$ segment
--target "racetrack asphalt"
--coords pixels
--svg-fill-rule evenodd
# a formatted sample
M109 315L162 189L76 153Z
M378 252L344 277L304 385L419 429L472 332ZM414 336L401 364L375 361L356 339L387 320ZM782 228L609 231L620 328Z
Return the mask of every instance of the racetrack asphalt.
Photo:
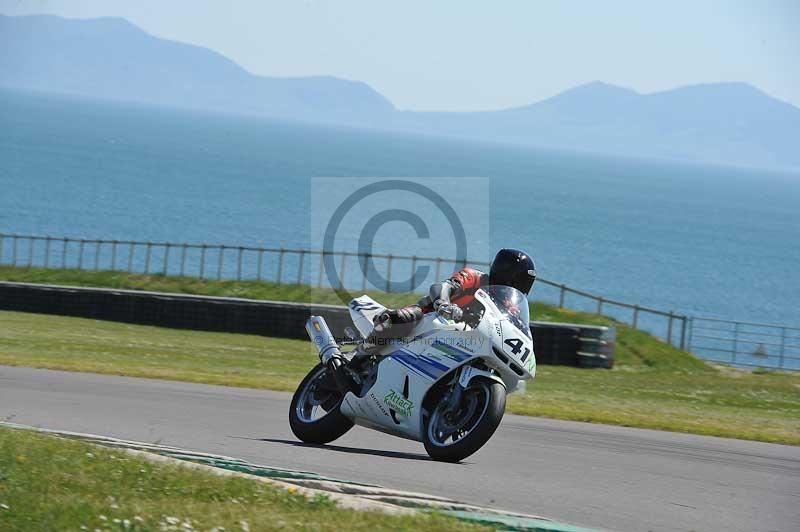
M340 479L376 484L386 487L442 495L462 501L541 516L588 527L627 531L663 530L730 531L792 531L800 529L800 447L508 415L486 447L458 465L429 461L422 444L357 427L330 446L307 446L299 443L288 428L289 393L113 376L0 366L0 420L52 429L91 433L226 455L265 465L309 471Z

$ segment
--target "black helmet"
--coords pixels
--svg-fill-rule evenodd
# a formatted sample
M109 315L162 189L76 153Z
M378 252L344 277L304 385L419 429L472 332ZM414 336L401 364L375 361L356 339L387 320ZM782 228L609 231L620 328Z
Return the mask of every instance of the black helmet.
M490 273L490 284L510 286L528 295L536 277L536 273L534 261L524 252L514 249L501 249L497 254L491 266Z

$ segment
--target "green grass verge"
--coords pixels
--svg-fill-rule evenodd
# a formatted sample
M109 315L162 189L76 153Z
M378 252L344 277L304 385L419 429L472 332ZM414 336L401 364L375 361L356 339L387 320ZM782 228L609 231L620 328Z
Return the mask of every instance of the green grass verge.
M757 373L709 366L639 331L626 331L617 349L624 361L612 370L589 370L557 366L539 366L537 376L524 395L511 395L507 406L512 413L777 442L800 445L800 375L785 373ZM309 342L244 335L178 330L66 317L0 311L0 364L71 370L291 391L317 359Z
M487 530L442 515L392 516L383 513L342 509L326 497L311 498L250 479L218 476L208 472L175 465L153 462L126 453L81 442L26 431L0 428L0 530L26 532L36 530L95 530L158 531L225 530L229 531L286 529L291 530Z

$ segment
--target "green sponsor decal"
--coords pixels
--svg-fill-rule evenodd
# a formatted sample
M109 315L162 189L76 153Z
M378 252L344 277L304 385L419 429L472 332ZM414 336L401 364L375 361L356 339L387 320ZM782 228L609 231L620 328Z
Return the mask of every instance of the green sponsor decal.
M411 411L414 403L393 390L391 390L384 398L384 403L397 412L397 414L407 417L411 416Z
M462 360L461 355L454 349L450 346L438 342L433 344L432 343L432 347L446 355L447 357L456 361Z

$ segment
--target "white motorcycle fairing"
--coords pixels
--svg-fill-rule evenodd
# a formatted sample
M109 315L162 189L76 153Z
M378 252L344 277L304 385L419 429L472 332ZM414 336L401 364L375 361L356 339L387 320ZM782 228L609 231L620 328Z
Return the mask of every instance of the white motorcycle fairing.
M532 378L535 373L532 339L517 328L499 311L489 295L484 290L478 290L474 296L485 306L484 316L474 329L448 321L434 313L426 314L415 326L408 340L399 341L382 348L378 356L383 357L377 366L377 377L362 398L350 391L345 395L341 404L341 413L359 425L413 440L421 440L423 431L423 405L427 394L435 384L463 366L458 382L465 388L474 377L480 376L498 381L510 392L517 390L522 380ZM349 306L352 319L359 332L366 337L372 330L372 318L386 309L366 295L353 300ZM490 370L480 369L472 366L479 361Z

